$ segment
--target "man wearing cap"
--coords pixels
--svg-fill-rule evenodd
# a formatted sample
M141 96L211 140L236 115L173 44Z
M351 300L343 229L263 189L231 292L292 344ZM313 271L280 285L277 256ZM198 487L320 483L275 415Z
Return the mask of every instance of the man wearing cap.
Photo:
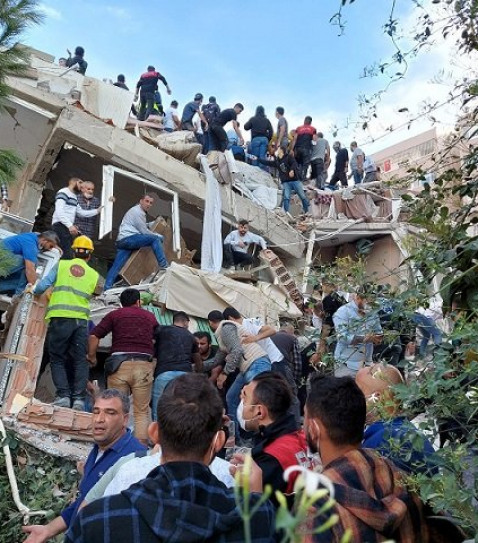
M37 281L36 268L39 252L49 251L54 248L59 249L59 239L56 233L52 231L46 231L42 233L24 233L7 237L0 242L0 247L7 253L8 257L6 275L0 279L0 293L12 293L18 296L25 288L28 283L33 284Z
M203 113L200 109L203 99L203 95L201 93L197 93L194 97L193 101L187 103L184 108L181 119L181 129L183 130L194 131L193 118L196 113L198 114L205 127L203 130L208 130L208 123L206 118Z
M111 355L107 359L105 363L105 370L108 388L116 388L128 396L133 395L134 433L135 437L145 445L148 440L148 427L150 419L150 404L154 370L153 357L153 338L159 326L155 316L151 312L141 308L140 293L137 289L127 288L120 294L120 302L122 307L107 314L92 331L88 340L88 360L96 366L96 353L100 340L111 333L112 337Z
M71 245L75 257L70 260L61 260L37 285L33 290L33 294L41 294L53 286L45 317L49 321L48 332L48 345L52 377L56 390L56 397L53 405L60 407L72 407L77 410L83 410L88 377L87 348L87 328L90 311L90 299L94 292L99 290L99 274L87 264L94 249L91 239L85 236L78 236Z
M371 365L374 345L381 343L383 337L383 333L378 316L372 313L367 303L372 295L371 285L366 284L357 289L354 299L337 309L333 317L337 340L335 352L336 369L335 376L339 377L348 376L355 377L359 369L366 365Z
M202 371L202 361L196 339L188 329L190 320L188 315L183 311L179 311L173 314L173 325L161 326L157 329L155 336L155 354L157 361L154 373L155 380L154 381L152 399L152 411L153 417L155 417L157 404L159 399L170 382L182 374L192 372L193 368L197 373Z

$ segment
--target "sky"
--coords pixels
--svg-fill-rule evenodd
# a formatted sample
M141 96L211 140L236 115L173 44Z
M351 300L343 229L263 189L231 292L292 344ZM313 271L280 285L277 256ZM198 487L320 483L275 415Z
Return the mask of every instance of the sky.
M84 46L89 76L115 80L119 72L124 74L131 90L150 63L166 77L173 94L169 98L162 86L163 104L176 98L180 110L199 91L206 97L214 95L222 108L231 107L238 101L246 106L239 120L243 124L253 115L257 105L263 105L274 126L275 106L283 105L290 129L300 125L307 114L313 117L313 124L330 141L338 139L347 144L355 138L366 152L371 153L429 128L432 124L423 118L408 128L388 133L387 127L403 125L427 100L440 101L448 95L455 77L467 69L461 58L457 62L449 41L438 40L412 63L405 80L391 86L380 104L376 117L364 132L360 117L358 96L371 94L387 85L385 78L362 78L365 66L388 59L394 48L385 34L383 26L389 16L390 0L357 0L343 10L346 27L342 36L330 20L338 8L341 0L240 0L203 0L197 3L190 0L74 0L43 0L39 6L45 16L44 23L27 31L23 39L28 45L54 55L57 59L79 45ZM405 37L414 33L418 15L413 0L398 0L396 14ZM456 110L451 106L437 112L436 118L449 127ZM334 126L339 128L336 139L333 134ZM407 112L398 112L406 106Z

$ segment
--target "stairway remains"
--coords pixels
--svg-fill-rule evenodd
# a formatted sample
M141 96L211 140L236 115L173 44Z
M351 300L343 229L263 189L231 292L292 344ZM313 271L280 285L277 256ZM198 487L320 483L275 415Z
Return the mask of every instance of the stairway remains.
M300 308L302 308L304 301L304 299L296 283L287 270L284 264L278 256L271 249L265 249L260 252L260 258L268 264L273 275L277 282L285 291L294 303Z

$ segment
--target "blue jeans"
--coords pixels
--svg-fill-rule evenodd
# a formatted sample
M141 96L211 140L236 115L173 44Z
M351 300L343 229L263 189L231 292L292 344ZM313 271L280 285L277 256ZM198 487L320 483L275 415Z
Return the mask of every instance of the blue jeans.
M354 182L355 185L360 184L362 183L364 176L364 172L359 172L357 169L353 170L352 171Z
M51 318L48 329L48 345L52 377L56 390L56 398L71 398L72 401L85 399L89 368L86 358L87 350L87 331L88 323L87 319L63 318Z
M231 387L229 389L226 395L226 401L229 414L236 424L236 437L239 437L239 430L236 415L240 400L240 394L243 387L254 379L259 374L267 371L271 371L271 363L269 358L266 356L257 359L253 362L245 373L239 373Z
M267 137L263 136L261 137L254 137L251 142L251 154L259 158L265 159L267 153L268 141ZM259 163L256 159L253 164L254 166L258 166L262 169L267 171L267 166Z
M420 313L414 313L412 319L419 329L422 335L422 339L420 343L419 350L419 355L422 357L426 355L427 348L430 338L434 338L433 339L435 346L442 344L442 334L440 330L432 319Z
M164 268L168 267L168 263L165 257L161 239L158 235L152 234L134 234L116 242L117 252L115 259L106 277L104 290L107 290L111 288L118 274L131 255L132 251L149 246L153 251L160 267Z
M309 208L309 202L305 194L303 186L301 181L288 181L282 183L283 189L283 207L286 212L288 212L290 207L290 198L293 192L297 194L301 200L303 208L304 213L307 213Z
M27 284L27 278L26 280L24 258L20 255L14 255L12 252L9 256L14 260L14 264L10 268L6 277L0 278L0 293L11 293L19 295L23 292Z
M168 385L172 381L176 378L186 373L187 372L181 371L169 371L158 374L154 381L152 395L152 418L155 422L157 419L157 404L161 396Z

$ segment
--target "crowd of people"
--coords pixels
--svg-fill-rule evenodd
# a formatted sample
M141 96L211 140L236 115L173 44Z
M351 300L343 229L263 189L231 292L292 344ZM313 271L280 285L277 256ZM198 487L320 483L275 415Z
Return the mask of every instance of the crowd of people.
M370 156L366 156L355 140L350 143L349 150L338 140L331 145L336 154L333 172L329 179L328 171L332 161L330 146L322 131L313 127L311 116L306 116L302 125L291 129L285 115L285 108L279 105L274 112L277 120L276 129L267 117L263 106L257 106L254 116L244 123L243 129L251 134L246 144L238 119L245 107L240 103L222 110L214 96L209 97L208 103L203 103L204 95L197 92L192 100L185 104L180 115L178 100L172 100L168 108L164 108L158 84L163 83L169 96L172 92L165 78L154 66L150 65L137 81L132 112L138 121L159 120L164 131L188 130L194 132L196 139L201 145L203 155L213 150L222 151L231 149L236 159L246 161L253 165L276 174L284 191L282 205L284 211L289 212L291 195L295 193L301 201L304 214L309 211L309 203L304 191L304 183L311 187L322 190L335 190L339 187L347 187L352 178L354 185L381 180L380 168ZM68 59L68 67L76 60L78 68L83 74L87 64L83 59L84 51L82 46L75 49L75 56ZM124 74L119 74L114 85L129 91ZM225 131L230 122L231 128Z
M434 514L406 484L404 474L436 475L433 446L407 418L393 387L406 383L405 362L421 334L418 357L430 356L443 339L434 314L426 307L404 312L387 287L340 285L325 276L303 309L305 319L315 331L315 340L306 340L290 321L282 323L279 329L229 306L209 310L207 330L189 330L192 321L185 311L174 311L171 325L160 324L154 314L142 305L140 290L131 287L121 290L120 305L95 324L90 322L90 297L112 287L133 250L151 246L159 268L168 268L161 237L146 219L155 197L146 193L123 217L116 242L117 253L103 286L100 274L91 266L97 217L102 205L94 195L94 183L73 178L56 194L51 230L15 235L1 242L13 261L0 283L0 292L42 294L49 291L47 345L55 392L54 407L87 410L87 399L91 396L93 446L86 460L76 499L57 517L42 525L25 525L26 543L43 543L65 532L66 543L147 543L155 541L270 542L281 540L275 521L278 507L285 507L276 491L284 493L292 509L297 472L285 476L295 465L310 471L319 470L334 486L334 505L325 507L324 497L315 503L300 530L303 541L340 542L347 533L353 542L392 540L405 543L436 541L462 541L460 532L442 515ZM299 194L306 213L308 202L302 186L310 169L317 188L323 188L330 159L330 146L308 116L290 139L283 107L276 108L278 124L275 131L261 106L243 128L252 132L250 150L256 167L277 167L284 189L284 206L287 210L292 192ZM200 117L206 149L225 150L229 138L224 128L230 121L240 143L245 144L237 117L244 109L241 103L221 111L213 96L201 109L203 96L198 93L179 117L176 102L172 101L169 127L165 111L165 128L194 130L194 114ZM356 184L372 179L369 160L353 141L350 162L347 150L335 142L336 167L329 183L347 185L350 175ZM251 246L267 247L264 239L248 231L248 222L242 219L224 241L225 267L252 264ZM165 78L150 65L136 86L140 101L137 119L146 119L158 106L158 80L172 93ZM89 374L98 365L100 341L111 334L111 347L104 364L105 387L94 391ZM255 512L246 524L238 504L237 485L243 484L247 456L252 458L247 479L249 509ZM58 250L62 259L39 281L34 270L41 251ZM77 64L85 71L84 50L76 49ZM326 530L319 530L334 512L338 520ZM124 76L118 76L117 86L127 88Z

